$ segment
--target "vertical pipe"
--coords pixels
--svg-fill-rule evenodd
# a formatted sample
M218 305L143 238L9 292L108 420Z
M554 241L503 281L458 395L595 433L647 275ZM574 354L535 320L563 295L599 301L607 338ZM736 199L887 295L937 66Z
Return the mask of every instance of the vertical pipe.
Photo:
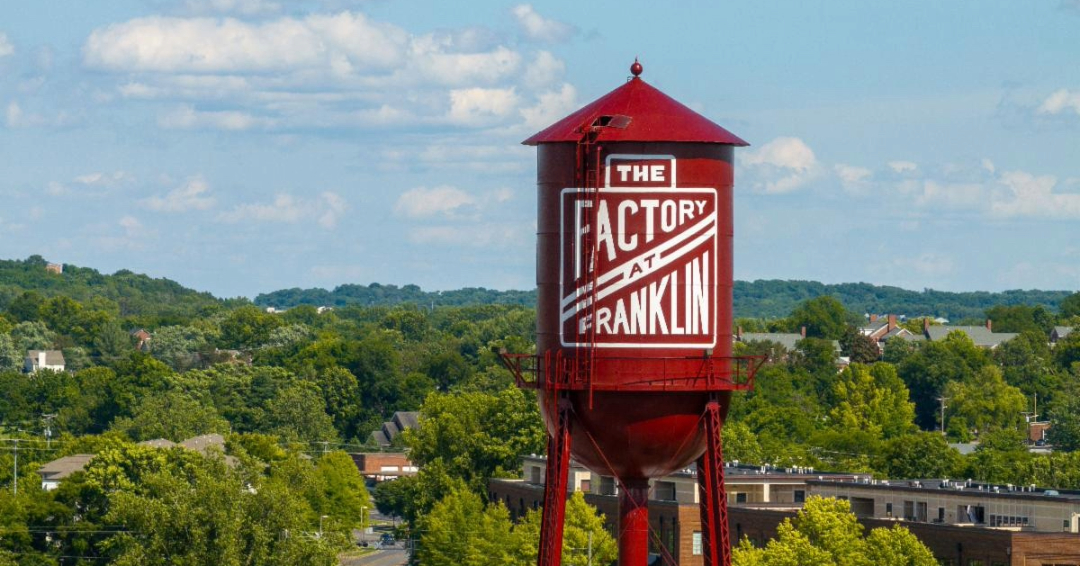
M646 566L648 559L648 538L649 533L648 502L649 482L647 478L635 478L626 480L620 493L619 550L619 566Z

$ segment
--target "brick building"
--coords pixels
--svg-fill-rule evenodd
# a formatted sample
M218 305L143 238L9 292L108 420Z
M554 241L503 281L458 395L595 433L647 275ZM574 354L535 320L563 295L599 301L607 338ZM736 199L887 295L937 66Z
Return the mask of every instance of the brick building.
M775 537L780 523L794 516L809 495L847 499L860 522L869 529L902 523L929 548L944 566L1080 566L1080 492L935 480L878 481L865 474L830 474L807 469L745 466L732 463L725 468L731 538L733 543L745 537L758 546ZM669 557L680 566L701 566L701 540L696 473L688 470L650 482L649 520L653 532L649 551ZM492 479L489 483L489 499L503 502L515 517L542 505L545 458L531 455L523 460L523 479ZM609 532L615 535L618 512L617 485L613 478L596 474L574 464L570 471L569 489L586 493L586 500L605 515Z

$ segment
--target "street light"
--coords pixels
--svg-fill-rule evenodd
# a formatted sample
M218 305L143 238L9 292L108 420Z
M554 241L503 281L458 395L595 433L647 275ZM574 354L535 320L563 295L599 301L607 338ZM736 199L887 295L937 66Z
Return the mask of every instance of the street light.
M326 515L322 515L321 517L320 515L319 532L319 538L321 539L323 536L324 531L323 528L323 523L325 519L329 518L330 517Z

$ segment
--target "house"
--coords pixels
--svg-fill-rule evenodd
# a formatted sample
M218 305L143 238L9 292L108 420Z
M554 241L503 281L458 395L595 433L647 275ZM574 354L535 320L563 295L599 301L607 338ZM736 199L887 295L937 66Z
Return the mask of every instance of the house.
M1077 329L1075 327L1067 326L1055 326L1052 330L1050 336L1050 342L1051 346L1055 346L1060 341L1067 337Z
M371 433L371 439L377 445L384 448L390 446L397 437L405 430L411 428L417 428L419 425L419 412L411 411L399 411L394 413L391 421L384 422L381 429Z
M984 326L958 326L930 325L929 319L924 319L923 338L929 341L936 341L941 340L948 336L951 332L958 331L968 336L977 346L990 349L995 349L1002 344L1018 336L1018 333L997 333L992 331L992 321L988 318Z
M393 479L398 477L415 475L418 471L417 466L409 460L406 454L401 452L377 452L373 453L354 453L350 455L361 474L371 480L382 481Z
M60 372L65 371L66 363L63 354L60 350L29 350L24 360L24 373L32 374L42 370L50 370Z
M806 338L806 327L801 327L799 333L761 333L743 332L741 325L733 336L733 342L737 343L766 342L770 342L781 345L787 353L796 351L800 341ZM835 340L831 340L836 355L838 369L842 369L848 365L849 359L841 357L841 347L839 341Z
M898 317L894 314L879 316L875 314L869 314L867 323L858 329L860 333L876 342L881 353L884 353L885 343L890 339L898 337L903 338L908 338L914 336L914 333L898 325Z
M45 268L47 272L55 274L63 274L63 264L52 263L48 263Z
M139 351L146 352L150 351L150 343L152 336L147 330L139 328L131 332L130 335L136 347Z
M50 462L39 468L38 473L41 477L43 490L48 491L56 489L59 485L60 481L70 476L75 473L84 471L86 466L94 456L93 454L74 454L76 455L66 456Z

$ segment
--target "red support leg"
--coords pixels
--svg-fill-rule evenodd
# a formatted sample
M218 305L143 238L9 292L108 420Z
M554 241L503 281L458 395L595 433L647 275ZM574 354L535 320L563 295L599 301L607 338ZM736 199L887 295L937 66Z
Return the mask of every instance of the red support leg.
M549 437L541 528L538 566L560 566L563 535L570 455L570 417L571 407L568 399L561 397L558 401L558 418L554 433Z
M648 515L648 502L649 482L647 478L626 479L620 494L619 511L620 515L619 524L619 549L618 562L619 566L646 566L648 559L649 522Z
M722 416L719 403L714 399L707 404L704 420L707 445L706 453L697 461L704 563L705 566L730 566L731 562L728 518L725 489L721 431L722 425Z

